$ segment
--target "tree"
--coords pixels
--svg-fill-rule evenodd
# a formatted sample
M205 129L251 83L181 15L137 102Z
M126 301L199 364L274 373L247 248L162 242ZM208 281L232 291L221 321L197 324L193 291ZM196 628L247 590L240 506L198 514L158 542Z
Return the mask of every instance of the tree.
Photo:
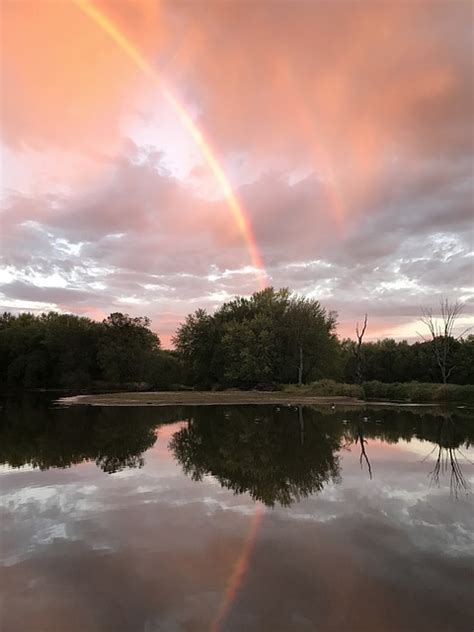
M188 370L193 384L209 386L215 385L247 387L277 383L296 382L301 383L307 380L328 377L337 356L337 340L335 334L336 314L325 310L318 301L291 295L287 288L276 290L270 287L255 293L250 297L237 297L224 305L211 316L201 309L188 316L184 324L180 326L174 338L174 343L179 356Z
M337 319L336 311L327 312L317 300L295 296L291 299L285 315L285 331L287 340L288 358L288 365L297 371L297 382L300 386L311 378L329 377L331 361L335 358L337 345L335 334ZM295 378L291 376L287 381L293 382ZM320 373L323 366L325 370L324 375Z
M213 383L218 382L220 377L216 365L216 359L218 355L217 349L221 336L218 330L219 324L215 318L207 313L204 309L199 309L192 314L188 315L184 323L180 325L172 341L175 347L178 357L182 361L188 381L195 385L209 388Z
M355 362L356 379L356 383L362 384L363 380L363 352L362 347L363 337L365 333L367 326L367 320L368 316L365 314L362 330L359 331L359 323L356 324L356 332L357 342L353 341L351 347Z
M468 329L455 338L453 334L456 322L460 316L464 306L460 302L450 303L448 299L440 301L440 318L436 316L431 308L423 309L421 321L427 328L431 339L433 353L441 375L442 383L446 384L455 368L454 357L455 350L458 346L459 340L467 333ZM426 337L422 335L423 338L426 342Z
M0 386L4 384L11 388L57 388L80 389L89 387L95 382L103 380L119 384L144 381L153 374L153 383L163 382L158 373L160 369L160 359L163 373L176 374L177 361L163 357L158 337L149 329L150 321L146 318L134 318L118 313L112 314L101 323L75 315L51 312L38 315L26 313L17 316L7 313L0 317Z
M474 335L471 334L466 337L459 340L459 345L454 356L454 362L455 368L452 375L454 382L458 384L474 384Z
M150 321L147 317L137 317L133 318L128 315L117 312L112 314L103 321L103 331L99 342L98 361L106 381L118 384L133 382L140 382L145 380L150 359L160 348L160 339L149 329Z

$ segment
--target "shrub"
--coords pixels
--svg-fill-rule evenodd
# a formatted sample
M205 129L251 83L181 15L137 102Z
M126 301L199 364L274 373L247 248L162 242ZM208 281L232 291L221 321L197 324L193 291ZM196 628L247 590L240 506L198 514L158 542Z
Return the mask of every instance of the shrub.
M294 385L288 385L284 388L285 392L294 393L301 393L309 395L324 397L337 396L353 397L363 399L364 397L364 392L362 387L356 384L339 383L329 379L324 379L309 384L300 386Z
M396 401L418 403L445 402L474 403L474 385L460 385L450 384L446 385L431 383L412 382L408 383L388 383L376 381L364 382L363 386L352 384L338 383L333 380L325 379L302 386L292 385L286 385L283 391L295 394L299 393L321 397L342 396L363 399Z
M418 382L402 383L384 383L376 381L364 382L364 388L365 396L369 399L385 399L397 401L409 401L414 403L445 402L474 402L474 386L468 385L457 385L451 384L445 385L433 383L422 383Z

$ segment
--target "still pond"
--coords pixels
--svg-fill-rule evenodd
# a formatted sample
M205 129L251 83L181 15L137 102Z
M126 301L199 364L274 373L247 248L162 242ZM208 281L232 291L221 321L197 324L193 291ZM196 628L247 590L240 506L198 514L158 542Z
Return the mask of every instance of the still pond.
M474 477L474 412L466 409L428 413L423 409L339 409L285 406L204 406L131 408L55 407L52 402L29 401L7 404L0 413L1 571L0 631L5 632L301 632L351 632L472 631L474 627L473 589Z

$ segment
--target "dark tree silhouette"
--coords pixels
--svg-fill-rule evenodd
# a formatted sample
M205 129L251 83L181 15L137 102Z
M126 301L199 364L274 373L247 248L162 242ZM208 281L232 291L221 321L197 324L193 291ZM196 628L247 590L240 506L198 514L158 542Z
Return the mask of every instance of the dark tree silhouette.
M458 302L451 303L446 299L440 302L440 316L438 319L432 309L428 308L423 310L421 322L427 327L432 344L432 348L437 365L438 366L443 384L447 383L456 367L454 361L454 352L457 342L468 332L470 328L467 329L458 336L454 337L454 330L456 323L462 312L464 305ZM425 341L426 337L422 336Z
M241 409L218 407L214 410L195 410L191 423L173 436L169 446L186 474L199 481L206 475L213 475L221 484L237 493L249 493L252 498L271 507L277 503L286 506L322 489L332 479L337 480L339 475L338 453L340 446L340 428L321 414L307 409L268 409L250 408Z
M356 332L357 342L353 341L351 347L355 362L355 373L356 383L362 384L363 380L363 346L362 348L363 339L367 326L367 320L368 316L365 314L363 325L361 330L359 330L359 323L356 324Z

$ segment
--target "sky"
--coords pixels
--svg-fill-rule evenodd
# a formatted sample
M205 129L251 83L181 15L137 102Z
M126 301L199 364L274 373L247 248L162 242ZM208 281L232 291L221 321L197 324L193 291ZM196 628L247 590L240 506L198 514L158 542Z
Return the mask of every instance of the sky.
M165 347L184 316L202 306L211 311L236 294L248 295L267 284L290 289L316 299L339 314L339 335L354 335L355 325L368 312L367 338L390 337L416 339L422 307L436 308L442 298L464 302L462 330L474 317L472 4L468 1L408 0L286 2L103 0L4 0L1 7L1 123L0 310L39 312L52 309L101 319L114 311L149 316Z

